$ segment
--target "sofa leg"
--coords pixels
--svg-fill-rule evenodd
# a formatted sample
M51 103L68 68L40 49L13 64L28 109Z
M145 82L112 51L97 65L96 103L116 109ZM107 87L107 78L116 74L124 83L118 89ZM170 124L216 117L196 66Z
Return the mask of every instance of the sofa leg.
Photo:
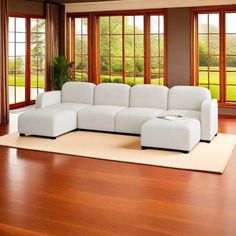
M144 146L141 146L142 151L143 150L146 150L148 148Z
M57 138L55 137L50 137L50 139L55 140Z
M211 143L211 140L207 140L206 143Z
M18 134L21 136L19 137L22 137L27 136L23 133Z
M217 133L214 135L217 136L219 134Z
M188 151L182 151L182 153L187 154L190 152Z

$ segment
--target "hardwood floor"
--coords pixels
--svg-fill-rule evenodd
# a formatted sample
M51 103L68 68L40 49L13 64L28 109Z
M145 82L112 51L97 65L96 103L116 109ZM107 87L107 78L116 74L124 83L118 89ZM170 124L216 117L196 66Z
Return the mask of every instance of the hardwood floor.
M90 235L94 236L107 235L147 236L152 235L221 236L236 236L236 150L233 155L223 175L181 170L115 162L63 155L0 147L0 235L28 235L32 236L41 235ZM236 119L228 118L220 118L219 124L220 132L236 134ZM0 126L0 135L16 130L16 123L13 118L10 126Z

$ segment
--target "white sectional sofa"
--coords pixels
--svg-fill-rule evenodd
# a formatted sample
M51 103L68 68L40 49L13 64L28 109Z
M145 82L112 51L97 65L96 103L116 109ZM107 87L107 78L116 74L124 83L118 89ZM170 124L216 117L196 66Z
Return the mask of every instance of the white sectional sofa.
M66 82L61 91L46 92L38 95L36 102L36 110L23 113L19 116L18 129L21 136L28 134L31 135L37 135L55 138L60 135L75 129L90 130L134 134L139 135L144 124L152 119L156 119L157 116L168 114L182 115L186 119L193 119L199 123L200 131L200 139L209 142L217 134L218 128L218 118L217 101L211 98L209 90L201 87L183 86L176 86L169 89L165 86L153 85L136 85L132 87L124 84L114 83L104 83L97 85L86 82Z

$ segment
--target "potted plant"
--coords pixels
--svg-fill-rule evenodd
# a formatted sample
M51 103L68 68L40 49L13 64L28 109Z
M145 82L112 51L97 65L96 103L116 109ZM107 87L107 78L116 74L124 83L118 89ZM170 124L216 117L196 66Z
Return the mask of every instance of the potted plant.
M73 74L73 62L69 62L65 56L58 56L54 58L52 69L52 89L55 90L61 90L62 87L64 83L72 80Z

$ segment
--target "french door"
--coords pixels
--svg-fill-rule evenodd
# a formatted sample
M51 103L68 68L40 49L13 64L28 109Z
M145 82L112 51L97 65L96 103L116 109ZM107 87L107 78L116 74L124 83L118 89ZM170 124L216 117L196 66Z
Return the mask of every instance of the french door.
M10 15L9 20L9 40L8 48L9 46L8 61L9 92L9 100L10 108L16 108L31 104L33 104L38 93L44 91L45 87L45 19L27 16L18 16Z

